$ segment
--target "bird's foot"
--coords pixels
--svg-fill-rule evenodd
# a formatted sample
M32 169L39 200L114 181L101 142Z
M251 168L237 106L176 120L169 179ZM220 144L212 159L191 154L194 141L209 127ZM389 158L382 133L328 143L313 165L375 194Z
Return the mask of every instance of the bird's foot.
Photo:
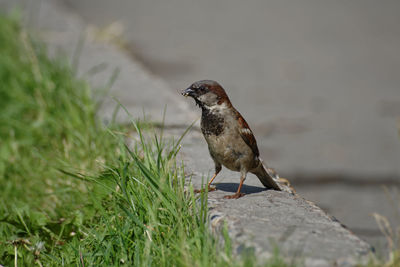
M242 193L236 193L232 195L227 195L222 198L229 199L237 199L244 196L246 194Z
M195 188L194 193L201 193L206 191L204 188L202 189L196 189ZM216 190L216 188L214 187L209 186L208 188L208 192L211 192Z
M217 190L216 187L213 187L209 186L208 188L208 192L211 192Z

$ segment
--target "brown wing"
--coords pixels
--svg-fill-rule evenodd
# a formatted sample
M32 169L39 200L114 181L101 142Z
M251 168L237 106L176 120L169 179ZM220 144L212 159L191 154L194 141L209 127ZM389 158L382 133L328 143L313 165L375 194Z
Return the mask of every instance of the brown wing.
M256 157L260 156L259 155L259 151L257 145L256 140L249 126L242 116L241 116L239 112L237 112L239 128L239 131L240 135L245 142L251 149Z

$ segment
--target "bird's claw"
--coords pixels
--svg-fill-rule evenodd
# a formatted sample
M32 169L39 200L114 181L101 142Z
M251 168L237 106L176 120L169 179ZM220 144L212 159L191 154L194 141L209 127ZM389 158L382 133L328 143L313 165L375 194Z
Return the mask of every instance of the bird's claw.
M227 195L222 198L226 199L237 199L244 196L246 194L242 193L236 193L232 195Z
M204 188L202 189L196 189L195 188L194 193L201 193L206 191ZM211 192L216 190L216 188L214 187L210 187L209 185L208 190L208 192Z
M217 190L216 187L208 187L208 192L209 192Z

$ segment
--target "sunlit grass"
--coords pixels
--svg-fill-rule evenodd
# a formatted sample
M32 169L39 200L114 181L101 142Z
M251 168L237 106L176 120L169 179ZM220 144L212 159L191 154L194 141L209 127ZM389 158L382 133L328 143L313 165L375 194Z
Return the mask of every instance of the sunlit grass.
M0 17L0 103L0 262L4 264L14 260L14 255L17 250L22 261L29 263L41 255L41 251L52 253L73 238L70 233L77 230L83 222L90 220L96 210L86 205L94 198L88 192L96 192L96 186L70 177L62 173L57 169L70 168L84 172L100 172L103 167L99 162L106 162L115 156L115 147L119 141L111 136L96 119L95 114L96 110L87 83L74 78L71 70L65 62L60 60L52 60L47 57L44 48L32 40L15 19Z

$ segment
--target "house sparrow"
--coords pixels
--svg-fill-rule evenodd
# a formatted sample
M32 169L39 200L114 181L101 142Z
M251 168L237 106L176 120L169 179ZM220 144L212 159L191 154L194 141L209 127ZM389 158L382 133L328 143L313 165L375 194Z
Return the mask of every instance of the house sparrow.
M225 91L217 82L210 80L203 80L194 83L188 88L183 91L182 95L192 97L196 103L202 110L201 125L201 129L209 148L210 154L215 164L215 172L208 184L208 190L212 191L216 189L209 186L221 170L222 165L231 170L241 172L240 183L236 193L232 195L228 195L223 198L236 199L242 197L244 194L240 192L248 172L255 174L266 188L281 190L281 189L264 167L259 157L259 152L255 138L246 121L236 109L232 105Z

